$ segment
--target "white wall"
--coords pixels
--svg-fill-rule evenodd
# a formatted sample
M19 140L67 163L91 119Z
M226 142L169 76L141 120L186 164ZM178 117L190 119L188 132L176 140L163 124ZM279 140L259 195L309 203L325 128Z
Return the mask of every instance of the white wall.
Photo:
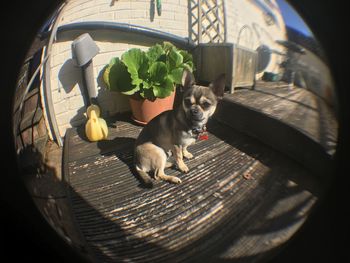
M261 10L257 6L252 3L255 1L241 0L226 0L227 18L228 42L236 43L255 50L262 44L284 53L285 49L274 42L277 40L283 40L287 39L286 30L284 22L281 14L275 1L270 1L276 6L276 10L273 7L272 11L275 15L278 22L277 24L269 25L265 22L264 16ZM268 71L278 73L280 69L278 64L283 61L283 57L276 55L272 55L272 58L268 66L265 71ZM261 77L262 73L256 77Z

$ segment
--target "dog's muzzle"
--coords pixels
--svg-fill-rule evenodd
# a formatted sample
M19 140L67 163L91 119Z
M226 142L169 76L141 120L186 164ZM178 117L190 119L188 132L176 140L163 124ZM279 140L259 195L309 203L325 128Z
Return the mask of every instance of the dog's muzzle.
M195 108L192 108L190 112L191 112L191 116L193 120L198 121L204 120L203 119L203 111L202 113L199 109Z

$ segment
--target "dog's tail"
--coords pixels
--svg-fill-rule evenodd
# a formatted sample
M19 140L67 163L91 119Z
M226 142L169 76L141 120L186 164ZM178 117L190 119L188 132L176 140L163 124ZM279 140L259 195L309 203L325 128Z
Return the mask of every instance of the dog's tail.
M151 178L150 177L147 172L146 172L141 169L136 165L135 168L141 180L145 187L146 186L147 188L151 188L153 187L153 183Z

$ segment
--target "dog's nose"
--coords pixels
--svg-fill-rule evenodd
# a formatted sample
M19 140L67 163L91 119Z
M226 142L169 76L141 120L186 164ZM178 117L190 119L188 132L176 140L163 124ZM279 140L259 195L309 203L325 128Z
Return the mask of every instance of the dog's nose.
M197 118L201 118L203 114L197 107L195 107L191 109L191 112L192 116L196 117Z

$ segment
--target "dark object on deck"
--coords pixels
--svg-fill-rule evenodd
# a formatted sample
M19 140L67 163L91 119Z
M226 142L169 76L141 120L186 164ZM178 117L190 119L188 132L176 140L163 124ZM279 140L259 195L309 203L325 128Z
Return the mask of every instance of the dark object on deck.
M275 82L280 81L281 78L280 75L272 72L264 72L263 77L262 75L262 80L267 81Z

